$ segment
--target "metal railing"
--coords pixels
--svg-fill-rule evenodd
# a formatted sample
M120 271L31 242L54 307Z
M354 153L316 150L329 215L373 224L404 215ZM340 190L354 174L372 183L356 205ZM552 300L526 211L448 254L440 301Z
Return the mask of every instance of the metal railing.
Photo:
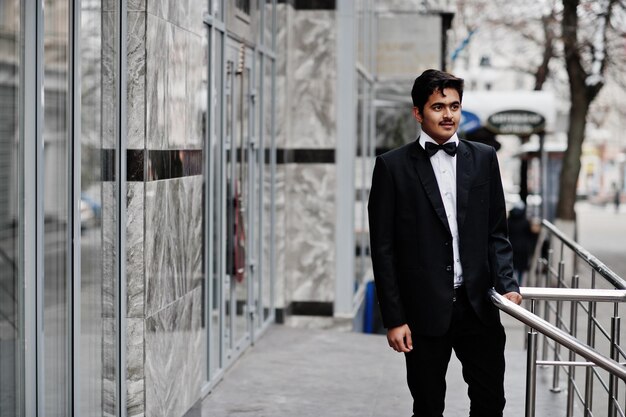
M550 223L544 220L541 238L551 242L538 261L534 283L543 287L523 287L521 291L530 311L507 300L493 291L489 295L497 307L529 326L527 345L526 417L535 416L537 367L553 367L551 392L556 393L561 391L560 374L565 373L567 380L566 417L574 416L576 398L582 409L582 415L586 417L597 415L612 417L625 416L626 404L621 407L620 402L625 400L626 367L623 362L626 358L626 353L620 345L620 307L626 300L626 282L596 258ZM594 399L607 402L601 411L594 411ZM576 367L585 367L584 377L576 374ZM537 347L539 335L537 331L542 334L541 353ZM555 249L559 249L559 260L554 267ZM570 269L571 281L566 283L566 269ZM578 335L586 330L585 342L581 341ZM577 360L576 355L582 356L586 361ZM606 329L606 322L610 322L610 329Z

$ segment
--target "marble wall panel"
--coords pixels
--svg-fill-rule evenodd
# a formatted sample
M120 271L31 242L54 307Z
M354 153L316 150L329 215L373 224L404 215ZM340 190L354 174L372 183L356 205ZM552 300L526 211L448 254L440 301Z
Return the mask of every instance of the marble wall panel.
M102 0L101 6L101 10L104 11L115 11L116 5L117 2L114 0Z
M154 16L164 20L169 20L169 13L170 9L169 4L171 0L146 0L146 9L148 13Z
M173 23L183 28L188 29L190 25L190 0L169 0L169 20Z
M126 256L127 296L127 317L138 318L144 318L145 289L144 236L144 197L145 183L141 182L127 182L127 197Z
M117 368L117 319L107 317L102 320L103 335L102 344L102 381L101 390L102 412L102 417L113 417L116 415L117 393L117 374L119 370Z
M187 131L187 102L188 100L186 87L187 85L187 54L189 53L188 46L188 32L175 25L168 22L165 26L169 36L171 36L171 48L168 53L167 70L167 97L165 105L167 121L166 124L166 138L165 149L177 149L185 147Z
M144 402L144 339L144 318L129 318L126 320L127 330L126 335L127 351L127 355L126 359L127 363L127 415L130 417L143 416L145 411Z
M119 78L118 69L116 62L118 39L117 13L113 11L102 12L102 62L101 66L102 72L102 84L101 89L102 93L102 147L111 149L116 147L117 138L116 131L116 126L117 92L116 83Z
M272 257L272 246L275 239L272 239L272 234L275 229L271 223L272 219L271 215L272 203L272 187L271 166L268 164L263 167L263 183L262 220L261 249L262 263L261 276L263 280L262 291L261 295L264 306L268 307L271 296L270 288L270 281L272 274L271 267Z
M116 197L117 191L116 183L110 182L103 182L101 186L102 208L102 266L101 316L102 328L101 341L102 345L101 358L101 383L102 416L115 416L116 396L116 377L117 371L116 366L116 341L118 336L116 324L117 302L117 278L116 269L118 261L117 244L117 201Z
M146 107L146 147L150 149L164 149L166 141L166 124L168 119L166 116L168 83L167 85L169 62L169 51L172 46L172 29L168 30L168 23L148 13L146 27L146 92L147 96ZM148 5L155 2L151 0Z
M202 288L197 288L191 292L147 319L145 327L145 391L146 415L154 417L182 416L199 399L202 385L206 378L206 334L202 324Z
M285 181L286 165L277 165L275 175L275 225L274 234L275 256L276 268L274 277L275 283L275 306L278 308L285 308L291 301L290 294L287 293L286 288L285 260L286 252L286 209L285 205L286 197L286 185Z
M145 12L147 7L146 2L148 0L127 0L127 7L128 11L143 11Z
M202 149L203 144L204 135L203 130L206 125L208 95L207 68L207 49L202 37L192 33L188 33L188 47L186 52L187 60L187 72L186 101L185 99L187 120L186 148Z
M203 176L193 176L170 180L148 182L146 186L145 209L145 295L145 316L153 314L201 284L202 268L202 215Z
M127 135L128 147L132 149L141 149L145 147L146 93L146 13L142 12L128 12L128 30L127 53L127 63L128 67L127 76L127 127L128 131Z
M81 12L81 27L80 31L81 41L80 45L81 67L81 136L80 140L82 146L87 145L96 149L101 147L101 137L102 69L102 18L100 10L86 10L83 5ZM91 167L99 169L96 165Z
M295 11L293 23L293 43L288 51L292 56L288 73L293 77L293 81L289 82L289 94L299 99L290 102L291 134L287 140L289 148L334 148L336 143L336 100L335 96L337 79L336 58L336 20L334 11L319 10Z
M335 258L335 214L336 168L334 164L289 164L286 169L289 180L286 185L286 234L290 240L285 252L285 273L289 288L287 289L292 295L294 301L330 301L334 300Z
M276 46L276 50L283 52L277 54L276 61L276 96L275 105L276 111L275 118L276 146L283 149L286 145L289 128L288 126L290 118L286 111L289 107L290 97L288 93L289 89L288 82L290 78L287 76L288 72L288 59L290 50L288 45L290 29L289 20L292 16L294 12L292 6L286 3L277 4L276 18L277 22Z
M208 14L208 0L189 0L188 19L188 24L187 28L193 33L200 36L204 36L206 32L207 28L205 24L203 18L205 14Z
M199 12L190 10L190 0L147 0L147 9L148 13L186 29L190 27L191 14L195 12L196 18L199 14Z
M117 227L117 207L116 192L117 188L113 182L103 182L101 191L102 203L101 219L102 223L101 227L103 240L102 245L102 317L115 318L117 304L115 298L117 286L116 273L117 258L118 260L116 235Z

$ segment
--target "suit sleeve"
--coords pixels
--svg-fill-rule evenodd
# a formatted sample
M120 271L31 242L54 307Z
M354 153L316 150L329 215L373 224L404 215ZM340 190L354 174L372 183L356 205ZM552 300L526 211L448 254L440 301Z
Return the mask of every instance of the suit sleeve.
M401 300L396 273L395 261L394 234L395 189L392 177L383 158L379 157L376 160L368 204L369 225L370 233L370 248L377 294L381 312L383 324L386 328L392 328L406 323L405 315Z
M490 190L491 194L490 199L489 226L489 261L495 288L497 292L504 294L510 292L519 292L519 286L514 276L513 265L513 251L508 236L506 210L503 189L498 161L495 149L492 149L490 175L491 181Z

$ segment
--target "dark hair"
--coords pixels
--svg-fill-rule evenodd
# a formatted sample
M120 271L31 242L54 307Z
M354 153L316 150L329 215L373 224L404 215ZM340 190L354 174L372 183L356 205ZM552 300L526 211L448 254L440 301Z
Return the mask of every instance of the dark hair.
M460 100L462 100L464 84L464 80L445 72L433 69L428 69L415 79L411 93L413 104L422 113L425 104L430 96L436 91L441 91L443 95L444 88L453 88L458 92Z

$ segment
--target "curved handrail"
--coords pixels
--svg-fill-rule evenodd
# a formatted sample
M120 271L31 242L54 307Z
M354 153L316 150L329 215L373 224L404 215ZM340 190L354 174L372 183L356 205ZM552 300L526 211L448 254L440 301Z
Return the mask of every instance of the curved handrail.
M622 290L626 290L626 281L620 277L588 251L567 236L554 225L550 222L544 219L542 221L542 226L547 227L553 235L557 236L560 240L577 254L603 277L609 281L613 285L617 288Z
M569 349L577 353L589 361L604 369L610 373L626 381L626 368L615 361L602 355L594 349L583 343L577 339L543 319L510 301L499 294L493 288L489 292L489 297L496 307L543 334L547 336Z

